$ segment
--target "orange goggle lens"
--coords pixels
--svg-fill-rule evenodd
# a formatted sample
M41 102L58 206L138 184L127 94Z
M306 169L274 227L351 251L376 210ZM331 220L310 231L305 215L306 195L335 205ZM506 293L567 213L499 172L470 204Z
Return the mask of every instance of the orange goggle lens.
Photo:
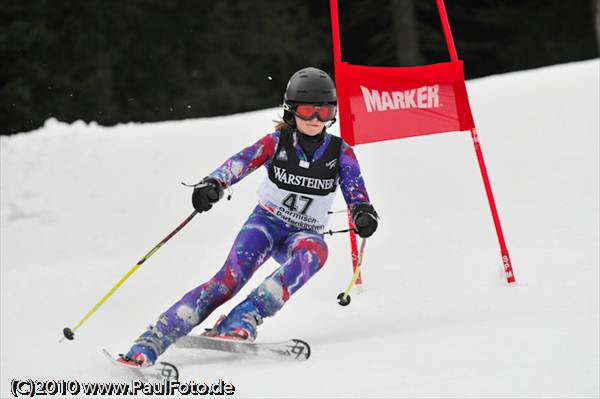
M332 121L335 117L337 108L335 105L327 104L318 105L310 104L298 104L294 109L294 114L300 118L300 119L308 121L316 117L316 118L322 122Z

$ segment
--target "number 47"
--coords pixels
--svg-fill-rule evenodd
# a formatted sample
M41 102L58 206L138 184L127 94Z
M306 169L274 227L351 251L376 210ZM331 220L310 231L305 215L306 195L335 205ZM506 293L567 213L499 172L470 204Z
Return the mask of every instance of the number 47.
M310 206L313 200L312 198L305 196L299 196L296 194L291 193L283 200L283 204L291 211L297 212L298 210L297 204L298 200L302 201L304 203L301 211L300 212L301 214L305 214Z

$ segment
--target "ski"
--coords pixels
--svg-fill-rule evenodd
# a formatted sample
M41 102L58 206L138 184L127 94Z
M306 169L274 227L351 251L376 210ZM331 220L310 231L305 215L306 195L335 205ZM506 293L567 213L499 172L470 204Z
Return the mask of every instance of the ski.
M173 364L165 362L158 362L154 365L150 366L135 366L119 362L112 354L105 349L102 349L103 352L110 361L115 365L132 373L135 377L143 382L161 381L165 380L178 381L179 377L179 373L177 368Z
M180 338L175 345L179 348L185 348L220 351L234 353L246 354L276 358L282 358L294 360L307 360L311 354L311 350L309 344L302 340L296 339L280 342L264 343L246 342L224 338L195 335L189 335Z

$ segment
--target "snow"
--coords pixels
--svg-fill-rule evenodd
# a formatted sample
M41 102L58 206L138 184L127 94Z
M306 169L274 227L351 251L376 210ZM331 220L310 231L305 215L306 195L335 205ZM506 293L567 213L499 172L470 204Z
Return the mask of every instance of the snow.
M235 397L514 397L599 397L599 262L599 87L600 63L599 59L468 81L471 103L518 284L509 287L504 278L497 239L469 133L451 133L358 146L356 150L372 200L382 219L378 232L367 242L363 268L364 294L352 296L352 303L343 309L335 299L352 278L348 239L344 234L328 238L330 256L325 268L289 301L281 312L260 327L259 341L269 342L297 337L309 341L314 354L308 362L292 363L220 353L170 349L162 358L177 365L183 380L211 383L222 379L236 386ZM51 119L37 131L1 138L1 397L9 397L12 379L64 379L107 382L127 380L128 376L105 360L101 348L123 353L148 324L189 290L210 278L221 266L235 235L256 203L255 190L265 173L262 169L235 186L232 201L223 200L208 213L198 216L149 260L77 331L75 341L58 343L63 327L72 327L137 261L191 213L190 190L179 182L196 183L229 156L270 131L277 108L231 116L149 124L127 124L109 128L79 122L69 125ZM262 267L239 295L212 315L196 330L212 325L220 313L226 313L277 266L272 259ZM345 215L332 215L331 228L345 228ZM335 209L344 209L342 196L338 194Z

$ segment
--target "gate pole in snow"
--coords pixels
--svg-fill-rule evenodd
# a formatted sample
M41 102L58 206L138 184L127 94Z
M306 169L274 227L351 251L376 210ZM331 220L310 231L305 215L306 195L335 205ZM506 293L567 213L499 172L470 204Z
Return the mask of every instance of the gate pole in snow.
M474 127L470 129L474 146L489 203L501 251L502 260L508 284L516 283L512 265L502 230L501 224L488 175L476 129ZM445 7L443 0L436 0L437 5L450 57L453 62L458 61L457 53L451 31Z
M353 271L355 274L359 265L359 256L357 244L357 240L353 222L350 207L347 211L348 217L348 222L350 230L349 233L351 249L352 263L353 267ZM357 286L358 291L360 294L362 287L362 276L359 270L355 283Z
M337 0L330 0L331 19L332 31L332 39L334 58L334 68L337 72L340 63L342 62L341 55L341 51L339 23L339 15L338 11ZM352 221L351 211L348 207L349 233L352 265L353 267L353 273L355 273L358 266L358 260L359 256L358 251L356 235ZM339 101L345 101L343 85L339 83L338 76L335 76ZM362 277L359 270L359 274L356 280L356 284L359 291L362 287Z

